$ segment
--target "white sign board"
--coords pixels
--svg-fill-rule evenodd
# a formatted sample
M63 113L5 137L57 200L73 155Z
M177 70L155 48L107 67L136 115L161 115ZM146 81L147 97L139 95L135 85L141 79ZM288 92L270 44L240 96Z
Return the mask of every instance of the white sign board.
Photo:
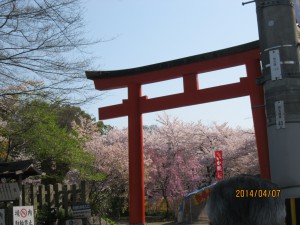
M91 217L91 210L83 210L81 211L73 211L73 217L76 218L86 218Z
M30 225L34 225L34 213L33 206L15 206L17 207L13 207L13 225L24 225L22 224Z
M271 79L274 80L282 79L281 65L280 58L280 53L278 49L273 50L269 51L270 64L271 74Z
M276 123L276 128L278 129L285 128L285 114L284 105L284 101L275 101L275 107Z
M0 209L0 225L5 225L5 210L4 209Z
M20 192L19 187L17 183L2 183L4 184L0 184L0 201L10 201L19 199L20 195Z
M77 204L75 204L71 206L72 211L74 219L75 218L86 218L91 217L91 208L89 204L79 203Z

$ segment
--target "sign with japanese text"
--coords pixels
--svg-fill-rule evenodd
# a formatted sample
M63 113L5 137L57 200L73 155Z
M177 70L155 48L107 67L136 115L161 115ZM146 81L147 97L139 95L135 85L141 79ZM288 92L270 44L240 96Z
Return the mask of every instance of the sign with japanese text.
M89 204L81 203L73 203L71 207L72 211L78 211L87 210L91 210L91 208Z
M216 175L216 179L218 180L222 180L224 177L223 169L223 165L222 150L218 150L216 151L215 152L215 159Z
M0 209L0 225L5 225L5 210L4 209Z
M76 218L86 218L91 217L91 208L89 204L83 203L75 203L71 206L73 217Z
M20 192L19 187L17 183L2 183L4 184L0 184L0 201L11 201L19 199L20 195Z
M34 225L34 213L33 206L17 206L13 207L13 225Z

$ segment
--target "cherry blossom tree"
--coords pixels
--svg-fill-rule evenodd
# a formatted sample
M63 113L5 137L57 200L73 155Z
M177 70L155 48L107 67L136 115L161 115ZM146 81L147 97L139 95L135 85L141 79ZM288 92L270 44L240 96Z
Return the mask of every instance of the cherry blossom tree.
M215 171L214 150L223 150L225 177L229 177L242 173L254 174L258 173L258 166L255 141L253 131L239 128L231 128L226 123L222 124L214 123L210 125L205 125L199 121L196 123L191 122L187 123L164 114L158 117L159 125L147 126L144 127L144 144L145 186L147 196L149 202L163 199L167 207L167 213L171 211L171 199L180 199L188 193L210 184L215 181ZM91 182L92 186L91 196L93 197L93 203L102 214L118 214L121 209L127 209L128 187L128 136L127 129L119 129L115 128L102 132L94 122L83 117L80 122L72 124L77 127L77 132L84 141L83 148L94 156L96 160L93 166L99 173L106 175L104 180ZM74 176L74 171L68 178L70 182L78 182L78 176ZM111 209L117 209L114 213Z
M85 150L93 155L95 159L94 166L95 170L104 175L104 179L100 180L89 180L91 187L91 192L90 194L92 207L99 213L103 215L116 215L127 209L128 205L127 201L128 197L128 152L127 129L112 129L104 134L97 124L90 120L83 118L78 125L74 122L73 126L75 126L80 137L85 140L83 146L82 146ZM72 183L79 183L80 177L77 171L71 171L67 177L67 182Z
M201 122L195 123L189 123L183 122L164 114L157 119L161 126L145 129L145 153L146 157L151 159L152 163L148 165L149 176L146 180L146 186L147 194L152 198L156 199L162 197L167 205L167 213L170 207L169 198L181 197L192 191L208 185L215 181L215 171L214 150L223 150L224 156L225 177L229 177L242 173L254 174L258 173L258 167L255 140L253 132L239 128L230 128L226 123L220 124L215 123L210 126L204 126Z
M156 199L162 196L167 207L167 215L170 208L169 198L175 198L182 197L189 192L197 189L200 180L202 179L200 159L197 152L204 143L204 139L202 136L198 135L202 126L198 124L188 123L184 123L175 118L173 120L165 114L157 119L162 125L158 128L145 131L145 155L149 157L152 161L149 176L146 183L147 194L152 198Z

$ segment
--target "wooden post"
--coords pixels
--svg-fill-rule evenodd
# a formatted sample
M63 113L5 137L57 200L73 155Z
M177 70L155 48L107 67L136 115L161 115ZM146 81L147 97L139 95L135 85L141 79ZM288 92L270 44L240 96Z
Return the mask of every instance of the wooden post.
M82 203L87 203L88 199L88 197L86 189L86 183L85 181L81 181L80 188L80 198Z
M43 209L42 208L45 204L45 199L46 201L45 196L45 187L44 185L40 185L39 187L38 202L39 206L38 207L39 209Z
M22 174L19 174L18 177L18 184L20 192L19 205L20 206L22 206Z
M47 185L46 188L46 193L47 191L46 198L46 202L49 208L53 208L54 206L54 202L53 189L53 185Z
M32 206L33 204L34 210L37 210L37 190L35 185L31 184L30 187L30 191L31 197L30 195L31 202Z
M22 206L26 206L31 204L30 193L30 189L28 185L22 185Z
M62 185L57 183L57 184L54 185L54 189L55 193L54 198L55 196L55 207L57 211L57 216L62 208Z
M80 201L83 203L87 203L88 199L88 197L86 191L86 183L85 181L81 181L80 188ZM87 225L88 223L88 219L86 218L84 218L82 219L83 225Z
M66 216L69 214L69 209L68 205L69 199L69 185L64 185L63 188L63 204L64 212Z
M72 187L71 194L72 192L71 197L71 201L72 203L76 203L77 201L77 196L78 192L77 189L78 189L76 184L73 184Z

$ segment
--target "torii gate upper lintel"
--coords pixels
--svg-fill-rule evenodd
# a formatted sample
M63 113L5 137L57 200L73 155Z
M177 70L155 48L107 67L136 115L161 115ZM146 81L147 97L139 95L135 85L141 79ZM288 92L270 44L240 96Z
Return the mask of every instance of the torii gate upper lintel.
M270 178L270 172L265 111L264 100L263 87L256 84L257 77L261 76L259 43L257 41L226 49L156 64L131 69L112 71L86 71L87 78L93 80L97 90L107 90L128 87L128 98L120 104L99 108L99 119L110 119L124 116L128 116L129 140L129 188L130 202L129 206L130 218L130 224L145 224L144 185L143 144L142 114L145 113L210 102L245 96L250 96L251 105L261 174L264 178ZM240 82L214 87L203 89L199 88L197 76L198 74L241 65L246 65L247 77L240 78ZM183 77L183 91L185 92L166 96L149 99L145 96L142 96L141 85L163 81Z

